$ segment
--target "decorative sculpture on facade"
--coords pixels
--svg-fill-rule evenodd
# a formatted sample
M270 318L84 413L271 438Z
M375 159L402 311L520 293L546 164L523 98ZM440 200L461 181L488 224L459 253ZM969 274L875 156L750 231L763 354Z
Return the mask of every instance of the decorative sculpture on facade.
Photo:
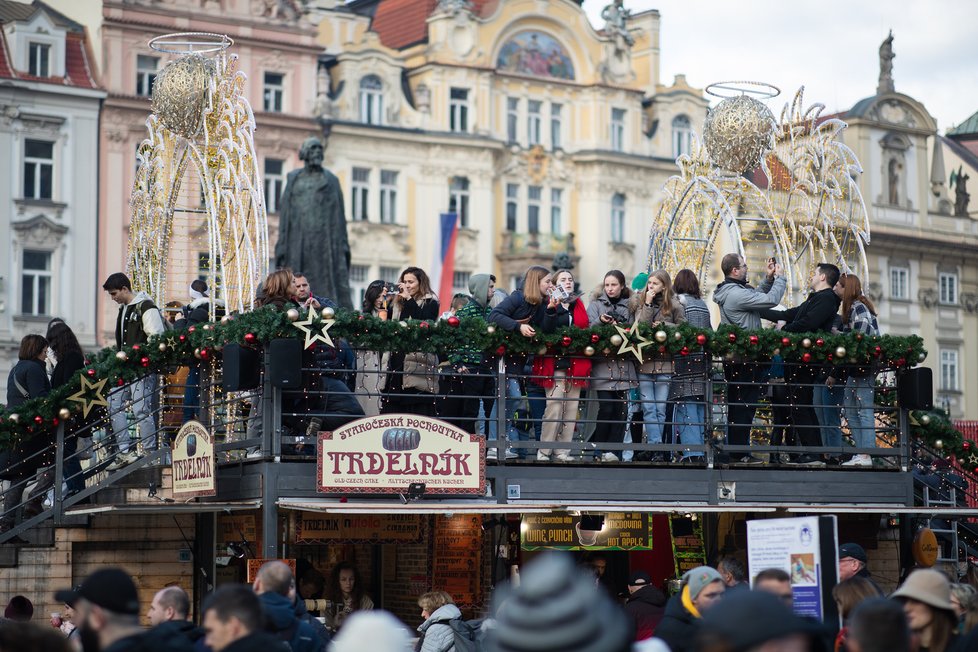
M880 70L877 94L894 93L894 82L892 74L893 66L892 62L895 57L892 45L894 37L891 30L887 38L883 41L879 49L879 56Z

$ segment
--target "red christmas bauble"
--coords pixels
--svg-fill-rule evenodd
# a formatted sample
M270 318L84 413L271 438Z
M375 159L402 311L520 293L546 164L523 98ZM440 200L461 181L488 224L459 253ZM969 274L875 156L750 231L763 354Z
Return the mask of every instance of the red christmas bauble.
M53 417L51 422L53 426L58 426L59 424L60 423L58 418L57 417Z
M823 338L817 338L815 341L815 345L819 347L820 347L824 346L825 342Z
M737 336L735 333L731 333L728 335L728 339L731 343L735 343L737 340Z
M971 446L971 442L967 440L966 440L962 442L962 447L965 451L969 450Z
M500 356L505 355L506 351L506 347L504 345L500 345L495 351L496 355Z
M187 338L186 339L186 335L182 334L178 338L180 342L185 342Z
M565 347L569 347L572 343L572 338L568 335L564 335L561 339L561 344Z
M791 339L787 337L783 337L781 340L781 344L786 347L791 345Z
M132 346L132 350L134 351L138 351L140 350L140 346L139 344L135 344Z
M683 346L680 351L680 355L686 356L690 353L688 347L684 346Z
M874 356L876 357L880 357L882 352L882 348L880 346L876 346L874 349Z
M832 361L833 359L833 353L832 355L831 353L827 355L827 359L828 361Z
M244 341L249 344L253 344L256 340L256 336L252 333L246 333L244 336Z
M749 340L750 344L753 345L757 345L759 342L759 337L756 335L750 335Z
M857 333L856 336L857 341L862 341L864 336L860 333Z
M144 367L149 367L150 365L150 359L147 357L142 357L140 361L141 365Z
M195 326L191 326L188 328L188 332L191 333L195 332L196 328Z
M118 378L117 381L117 386L120 386L118 387L124 386L125 382L123 378Z
M200 357L204 360L208 360L210 357L210 349L206 348L202 348L200 352Z
M447 320L448 325L454 328L454 327L458 327L460 324L460 319L456 316L452 315L454 316L449 317Z
M660 346L659 349L658 348L660 354L664 354L666 351L666 347L664 346Z
M898 366L902 366L906 365L906 359L901 357L896 361L896 365Z
M591 343L598 343L601 337L597 334L591 334L590 339Z
M39 415L38 415L34 417L34 422L38 424L39 425L43 424L43 418Z
M429 323L426 321L422 321L421 323L420 321L419 327L422 329L428 329L429 327Z
M96 371L93 369L88 369L86 372L86 373L89 377L94 378L96 374Z
M802 355L802 361L806 363L808 363L811 361L812 357L810 353L807 352Z
M698 345L703 346L707 343L708 339L706 335L701 333L696 336L696 340Z

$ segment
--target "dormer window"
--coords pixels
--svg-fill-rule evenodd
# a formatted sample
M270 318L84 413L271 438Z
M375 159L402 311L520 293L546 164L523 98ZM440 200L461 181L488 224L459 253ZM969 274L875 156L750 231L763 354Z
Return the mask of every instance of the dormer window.
M50 70L51 52L51 47L49 44L34 42L30 42L28 48L29 61L28 62L28 71L30 75L41 77L47 77L51 76Z

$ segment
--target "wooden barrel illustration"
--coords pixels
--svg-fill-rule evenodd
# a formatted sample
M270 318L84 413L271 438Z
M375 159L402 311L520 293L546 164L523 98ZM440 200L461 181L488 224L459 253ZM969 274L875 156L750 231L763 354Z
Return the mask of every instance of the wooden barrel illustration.
M417 449L420 444L420 431L412 428L389 428L383 433L382 440L382 445L385 450L392 451L405 451Z

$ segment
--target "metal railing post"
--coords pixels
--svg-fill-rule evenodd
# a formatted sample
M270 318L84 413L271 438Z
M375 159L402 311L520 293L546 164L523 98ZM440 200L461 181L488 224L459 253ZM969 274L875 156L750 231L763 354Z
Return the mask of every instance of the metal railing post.
M704 352L704 356L706 365L705 391L704 398L705 403L704 408L704 452L707 468L713 468L714 464L714 448L713 444L715 435L713 427L713 414L714 408L713 395L714 391L713 364L713 358L711 354Z
M496 454L497 464L501 464L505 465L506 459L506 452L509 446L507 428L507 406L506 401L508 386L508 378L506 374L506 367L505 360L501 360L497 365L497 375L496 404L497 414L496 421L497 437L494 443Z
M55 464L54 503L53 501L55 523L59 524L62 522L64 514L63 498L64 468L64 451L65 429L65 422L63 421L58 424L56 439Z

